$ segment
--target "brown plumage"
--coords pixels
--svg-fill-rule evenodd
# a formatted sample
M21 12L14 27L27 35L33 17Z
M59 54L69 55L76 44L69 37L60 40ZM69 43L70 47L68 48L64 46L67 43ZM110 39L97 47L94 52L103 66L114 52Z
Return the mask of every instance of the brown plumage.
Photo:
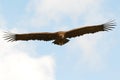
M114 22L112 21L109 22L103 24L90 26L88 26L82 27L67 31L60 31L51 33L49 32L32 33L20 34L6 33L5 37L4 38L9 41L16 41L21 40L25 41L32 40L42 40L47 41L54 40L53 43L59 45L63 45L69 41L69 38L80 36L81 36L85 34L93 33L101 31L107 31L113 29L111 28L115 28L111 26L115 26Z

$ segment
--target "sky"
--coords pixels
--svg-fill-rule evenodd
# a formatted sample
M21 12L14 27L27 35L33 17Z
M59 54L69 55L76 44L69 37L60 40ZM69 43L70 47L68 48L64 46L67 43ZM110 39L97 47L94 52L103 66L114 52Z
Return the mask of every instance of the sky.
M119 28L120 22L119 16L120 10L119 6L120 1L116 0L0 0L0 56L0 80L120 80L120 52L119 48L120 42L120 36L119 38L120 30L120 26ZM79 27L90 25L101 24L111 20L115 20L116 26L112 31L106 32L100 32L93 34L89 34L71 39L70 42L62 46L55 45L51 42L37 41L26 41L8 42L3 39L4 32L8 31L14 33L40 32L52 32L64 30L68 30Z

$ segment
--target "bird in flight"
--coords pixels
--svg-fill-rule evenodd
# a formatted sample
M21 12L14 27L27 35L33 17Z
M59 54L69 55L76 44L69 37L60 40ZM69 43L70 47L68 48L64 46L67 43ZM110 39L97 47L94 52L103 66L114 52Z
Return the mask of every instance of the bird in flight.
M53 43L57 45L61 45L61 46L67 43L68 41L69 43L69 39L72 38L79 36L81 36L85 34L94 33L101 31L106 31L113 30L111 29L115 27L112 27L116 25L114 24L113 20L106 23L97 25L86 26L78 28L73 29L71 30L65 31L51 32L41 32L31 33L17 34L6 32L5 33L5 37L4 35L5 40L10 41L17 41L21 40L23 41L34 40L38 40L49 41L53 40L52 44Z

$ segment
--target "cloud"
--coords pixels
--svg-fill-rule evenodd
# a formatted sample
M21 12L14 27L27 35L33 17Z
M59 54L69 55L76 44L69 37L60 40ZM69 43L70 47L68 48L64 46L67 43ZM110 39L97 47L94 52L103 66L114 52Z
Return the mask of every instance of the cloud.
M98 45L101 45L98 43L100 43L103 37L103 33L101 32L102 33L98 33L90 35L85 35L79 38L78 38L71 42L68 48L70 49L68 50L73 50L73 48L76 49L74 48L79 49L75 47L79 47L82 52L83 53L78 53L83 55L82 56L81 58L83 59L77 59L82 61L77 61L83 63L84 66L86 63L86 67L87 66L94 70L99 70L103 69L104 66L105 68L105 59L104 61L102 57L103 55L99 52L101 52ZM85 6L84 10L80 11L85 14L83 16L85 17L81 18L84 20L84 25L82 26L92 25L101 24L107 22L108 19L106 19L109 15L106 16L102 10L103 6L102 8L102 0L91 1L90 5L89 2L86 6L85 4ZM82 15L80 14L76 16ZM80 51L78 50L77 50L78 52ZM89 7L87 6L88 5L89 5ZM105 47L107 47L106 45ZM104 17L105 16L107 17Z
M103 55L100 55L99 47L96 45L99 45L100 38L102 38L102 35L98 34L94 35L95 34L91 35L87 35L83 37L79 38L79 41L77 38L77 42L76 42L79 46L82 52L82 58L81 56L82 60L81 58L82 62L83 63L84 63L89 67L94 70L101 70L103 67L104 63L102 59L104 59L100 57Z
M63 13L64 14L73 15L77 15L75 14L80 15L80 13L82 13L86 10L87 10L88 7L94 3L97 3L95 2L99 0L83 0L85 1L81 0L50 0L52 1L46 0L31 0L29 4L28 5L28 11L32 11L31 10L35 11L36 14L39 15L43 13L43 14L47 14L49 16L54 16L54 13L55 14L60 15L58 14L61 14L59 12ZM55 16L56 17L58 17L56 15Z
M35 55L37 54L34 47L36 46L29 47L31 46L30 44L26 45L25 43L15 42L8 42L3 39L4 33L5 30L7 29L6 24L8 25L5 19L3 14L2 13L2 9L4 8L1 8L2 6L0 8L0 80L54 80L55 78L54 76L56 75L54 74L55 66L54 57L49 55L36 57L30 55L33 54L31 55ZM19 32L21 31L16 28L12 29L8 31L15 32ZM20 25L19 23L18 25Z
M54 59L53 57L48 55L39 57L35 58L37 57L31 57L27 51L25 53L24 50L19 49L18 47L23 46L25 46L18 43L10 43L3 40L2 35L2 30L0 30L0 43L1 41L0 46L0 80L41 80L39 79L46 80L54 80L54 69L55 65L54 63Z
M0 12L0 80L52 80L56 79L54 77L55 74L54 73L55 66L54 57L49 55L37 57L38 58L31 56L30 55L30 54L35 53L36 53L35 49L33 47L29 47L32 45L27 45L26 47L26 44L18 42L8 42L3 39L4 31L5 31L7 22L6 21L4 17L4 14L3 16L1 11L0 9L1 14ZM12 29L10 30L9 31L17 32L19 30L17 29ZM28 46L30 50L25 50L21 48L24 48L29 49L27 48Z
M38 27L39 26L44 26L48 25L47 26L51 24L53 21L56 24L63 24L61 23L65 22L65 18L69 18L69 22L70 20L72 24L73 23L79 19L79 16L83 15L83 14L91 8L92 11L93 5L100 2L99 1L99 0L30 0L29 4L28 4L26 9L28 14L31 13L32 13L32 18L31 16L29 21L30 25L33 25ZM68 19L67 20L68 22Z

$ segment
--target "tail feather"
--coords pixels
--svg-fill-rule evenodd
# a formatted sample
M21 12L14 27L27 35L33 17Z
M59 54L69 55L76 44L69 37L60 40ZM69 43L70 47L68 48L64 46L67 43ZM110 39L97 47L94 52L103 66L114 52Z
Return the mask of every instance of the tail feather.
M55 40L54 42L51 42L57 45L61 45L61 46L65 44L70 40L67 39L59 39Z

